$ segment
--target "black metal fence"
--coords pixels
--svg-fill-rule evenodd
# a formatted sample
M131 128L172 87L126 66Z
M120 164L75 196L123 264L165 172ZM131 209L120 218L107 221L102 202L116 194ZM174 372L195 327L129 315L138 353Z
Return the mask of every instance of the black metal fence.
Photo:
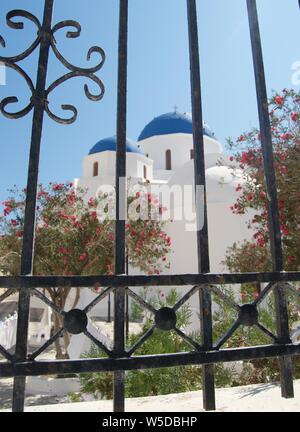
M282 397L293 398L293 379L292 356L300 354L300 345L291 343L288 323L287 292L299 297L299 293L289 282L300 281L300 272L284 272L277 202L277 196L264 69L258 18L255 0L247 0L250 32L251 37L267 195L273 272L268 273L210 274L206 204L204 228L197 232L198 248L198 273L185 275L135 276L126 275L125 239L125 222L121 216L126 191L120 179L126 177L127 44L128 19L128 0L120 0L118 68L117 145L116 172L117 215L114 276L36 276L32 274L33 267L37 188L38 184L39 160L44 114L48 114L53 120L68 125L76 120L77 112L75 106L63 105L63 109L72 114L66 120L57 116L49 109L48 95L60 84L76 76L82 76L92 80L99 86L99 95L91 94L86 84L85 93L90 100L97 101L103 97L104 85L95 73L103 66L105 55L101 48L93 47L89 50L88 58L96 51L101 59L97 66L86 69L75 67L64 58L56 46L54 33L65 27L74 27L66 36L70 38L79 37L81 29L80 24L72 20L60 22L53 26L52 19L54 0L45 0L43 21L23 10L14 10L7 14L7 25L14 29L22 29L24 25L11 19L20 17L28 19L37 26L37 38L29 48L20 55L12 57L0 57L0 61L20 74L25 80L32 94L28 107L16 113L7 112L7 106L17 101L13 96L1 101L0 110L5 117L16 119L24 116L33 110L33 116L26 203L25 223L20 276L14 277L0 276L0 287L6 291L0 298L1 302L15 292L19 292L17 337L15 355L11 354L0 345L0 352L5 359L0 365L0 377L14 377L13 402L13 411L23 411L26 376L107 371L114 371L114 411L124 411L124 385L125 371L131 370L189 365L203 365L203 401L205 410L215 410L214 363L276 357L280 360L281 387ZM196 0L187 0L190 62L195 174L195 185L205 185L205 174L200 69ZM27 345L30 299L31 294L38 297L64 318L64 326L36 351L28 356ZM65 332L84 333L106 353L107 358L74 360L39 361L37 357ZM61 310L40 292L38 288L55 287L92 287L100 285L107 288L90 304L82 311L74 310L67 312ZM99 302L112 292L114 296L114 348L110 349L94 338L87 330L87 313ZM155 315L155 324L128 350L125 345L125 297L126 293ZM135 351L152 335L155 328L174 331L191 345L191 352L148 356L134 356ZM173 307L156 310L128 287L157 286L194 286ZM200 317L202 340L201 345L176 327L176 311L197 292L200 300ZM238 318L223 336L217 344L213 344L212 294L216 295L238 312ZM256 327L273 339L273 344L233 349L221 349L237 328L243 325ZM250 283L249 282L267 283L266 287L254 302L244 305L236 304L219 289L218 285ZM257 307L272 290L275 294L277 333L272 335L259 321ZM69 72L46 88L49 54L51 50ZM39 47L39 56L36 86L18 63ZM0 44L5 47L5 40L0 35Z

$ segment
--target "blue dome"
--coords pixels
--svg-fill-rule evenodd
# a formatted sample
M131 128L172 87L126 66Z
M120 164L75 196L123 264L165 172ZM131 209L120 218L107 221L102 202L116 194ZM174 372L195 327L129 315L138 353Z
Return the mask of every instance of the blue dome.
M90 155L106 151L116 151L117 145L116 140L116 136L112 137L111 137L103 139L96 143L90 151L89 154ZM131 153L136 153L144 155L143 151L140 149L136 143L130 140L126 140L126 152Z
M153 119L149 124L145 126L138 139L138 142L154 136L173 134L179 133L192 134L193 130L192 116L187 113L182 114L175 111L176 112L167 113ZM214 134L205 123L203 129L204 135L215 138Z

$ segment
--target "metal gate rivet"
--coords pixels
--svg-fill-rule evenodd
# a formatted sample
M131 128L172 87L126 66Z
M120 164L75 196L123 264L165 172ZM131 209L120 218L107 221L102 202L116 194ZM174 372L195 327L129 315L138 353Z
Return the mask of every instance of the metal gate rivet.
M239 320L242 325L248 326L252 326L258 323L258 311L256 306L251 304L246 304L241 307L239 314Z
M78 309L74 309L64 314L64 326L67 331L72 334L78 334L82 333L86 330L88 322L87 314L83 311Z
M171 330L175 328L177 319L175 311L173 309L166 307L165 307L155 312L155 323L158 328L165 331Z

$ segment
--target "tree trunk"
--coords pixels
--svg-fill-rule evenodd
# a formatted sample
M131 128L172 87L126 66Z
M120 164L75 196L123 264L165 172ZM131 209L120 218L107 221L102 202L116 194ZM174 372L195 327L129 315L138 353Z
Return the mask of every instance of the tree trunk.
M68 332L64 331L63 336L63 340L60 338L56 339L55 343L56 355L56 359L68 359L69 357L67 350L70 343L70 336ZM70 293L70 289L61 288L57 291L51 289L48 291L50 295L52 301L62 310L64 310L67 298ZM54 333L58 332L63 326L63 317L55 313L54 314ZM76 306L80 297L80 292L79 288L76 288L76 293L73 305L71 306L73 310Z
M55 344L56 354L56 359L63 359L65 358L63 354L62 348L60 342L60 338L57 338L54 343ZM61 327L59 317L57 314L54 314L54 335Z

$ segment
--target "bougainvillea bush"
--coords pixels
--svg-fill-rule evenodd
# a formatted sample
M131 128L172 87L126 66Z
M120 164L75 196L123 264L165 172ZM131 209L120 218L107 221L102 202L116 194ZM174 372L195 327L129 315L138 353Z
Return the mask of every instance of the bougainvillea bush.
M279 211L280 228L282 239L284 263L284 271L300 271L300 178L299 174L300 164L300 93L292 89L286 89L279 93L274 94L269 102L269 111L271 127ZM260 133L256 128L242 134L235 141L228 139L229 149L234 152L231 158L233 171L240 168L246 173L243 183L237 186L238 198L236 202L232 204L231 209L234 214L252 215L248 224L253 233L252 240L233 244L227 251L225 263L231 272L244 272L253 271L260 272L272 270L272 265L269 240L267 202L265 186ZM277 359L265 361L251 361L251 367L244 370L243 375L246 384L262 381L266 382L279 378ZM233 339L237 345L266 343L270 342L254 329L244 329L237 331ZM265 308L261 311L262 321L268 329L276 333L274 300L273 296L269 296ZM240 299L241 303L250 303L260 294L260 284L246 284L241 287ZM288 302L291 329L300 321L299 299L289 295ZM225 315L220 308L221 312L218 318L218 326L223 331L229 326L225 322ZM299 359L295 358L294 362L296 377L300 376L300 364ZM299 289L300 283L294 286Z
M300 178L299 174L300 160L300 92L285 89L281 94L274 94L269 103L274 155L274 163L276 175L281 236L282 235L285 270L300 270ZM229 148L236 152L231 158L234 167L242 168L246 174L246 182L238 186L237 190L240 194L237 201L231 208L234 214L245 214L250 210L257 212L249 222L249 227L254 231L253 240L239 245L235 244L228 252L226 261L229 268L234 271L267 271L271 269L271 262L269 248L268 219L267 208L267 198L264 183L264 175L260 135L256 128L244 133L235 141L228 139Z
M98 214L103 200L114 200L104 193L96 199L92 198L88 199L84 190L75 190L72 183L49 184L46 188L40 184L37 197L37 211L34 268L34 275L110 275L114 273L114 239L115 221ZM134 221L127 220L126 229L126 245L128 260L130 264L148 274L158 274L169 266L168 257L171 245L171 240L164 230L164 222L158 219L150 220L142 220L136 217ZM11 189L9 198L3 203L4 211L0 221L0 272L7 275L17 275L20 271L20 265L23 233L26 190ZM53 302L63 309L71 288L47 288L47 293ZM164 210L157 199L150 194L137 194L128 198L129 204L136 200L146 200L150 208L156 207L157 214L161 214ZM61 326L61 318L55 314L55 330ZM56 346L58 358L63 356L58 342ZM74 302L74 308L79 298L79 289ZM65 345L68 345L69 339L66 333Z

